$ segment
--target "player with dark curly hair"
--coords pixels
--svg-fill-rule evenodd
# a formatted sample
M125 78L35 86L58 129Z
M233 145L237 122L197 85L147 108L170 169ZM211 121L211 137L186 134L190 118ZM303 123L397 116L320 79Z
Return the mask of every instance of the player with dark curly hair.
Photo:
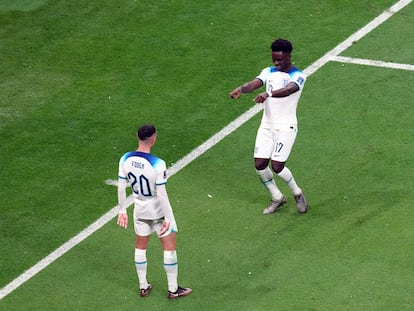
M230 92L230 98L237 99L244 93L249 93L265 85L266 90L255 97L254 101L258 104L264 103L264 110L260 126L257 133L254 154L255 168L260 179L270 192L272 198L269 206L264 209L263 214L267 215L276 212L287 200L276 185L272 170L287 183L293 194L299 213L307 213L308 207L303 191L297 184L292 173L286 164L294 144L298 132L296 110L306 79L305 73L292 65L291 59L292 45L290 41L283 39L278 39L271 43L271 53L273 65L263 69L259 75L251 81L247 82ZM271 161L271 170L268 166Z

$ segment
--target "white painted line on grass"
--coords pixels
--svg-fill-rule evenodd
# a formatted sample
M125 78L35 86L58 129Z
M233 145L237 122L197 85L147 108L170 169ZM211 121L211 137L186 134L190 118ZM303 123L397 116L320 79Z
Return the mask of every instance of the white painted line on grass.
M403 70L414 71L414 65L397 63L378 61L380 60L374 60L355 58L340 56L335 56L331 58L331 61L335 61L338 62L355 64L373 66L387 68Z
M175 174L204 153L238 128L245 123L260 111L264 107L261 105L255 105L243 114L233 121L219 132L214 135L205 142L193 150L188 154L174 164L168 171L168 175L171 176Z
M91 235L117 216L119 207L115 206L109 211L81 232L75 236L44 258L22 274L0 290L0 300L12 292L24 283L37 274L71 249ZM355 33L304 70L305 73L309 76L318 70L334 57L338 55L351 45L353 42L357 41L367 34L404 7L409 4L413 0L403 0L398 2L360 30ZM169 175L172 176L234 131L255 115L262 109L262 105L255 105L250 109L204 143L196 148L183 158L169 168ZM133 199L130 195L127 199L127 206L133 205ZM110 183L113 181L105 181Z
M308 75L310 75L320 68L335 57L339 55L348 48L355 42L359 41L363 37L388 19L403 8L412 2L412 0L403 0L399 1L370 22L359 30L353 34L344 41L328 52L322 57L307 68L304 72Z

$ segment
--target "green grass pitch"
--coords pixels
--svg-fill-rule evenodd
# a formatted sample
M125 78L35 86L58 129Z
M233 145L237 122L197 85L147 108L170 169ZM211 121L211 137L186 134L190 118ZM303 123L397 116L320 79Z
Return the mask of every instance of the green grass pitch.
M299 134L288 164L309 199L310 212L299 216L289 190L279 182L280 187L288 196L287 205L276 214L266 217L260 214L270 198L254 172L252 152L260 115L253 117L234 132L169 179L168 189L180 231L178 235L179 282L194 289L192 296L168 302L161 247L156 238L152 238L148 254L149 265L148 276L155 289L147 299L140 299L133 261L133 229L121 230L114 219L31 279L0 300L0 310L254 310L362 310L412 310L414 306L413 225L413 123L412 106L414 71L329 62L308 78L298 110ZM171 166L251 107L254 93L234 102L227 95L235 86L252 78L270 63L269 43L277 37L289 38L294 44L293 59L297 67L304 69L392 5L397 0L359 1L201 1L78 1L0 1L0 160L1 164L0 193L0 290L9 283L116 205L116 188L105 184L105 179L116 179L119 156L137 146L134 137L137 126L144 122L154 122L159 132L159 139L153 151ZM414 4L410 4L341 54L345 56L414 65L412 31Z

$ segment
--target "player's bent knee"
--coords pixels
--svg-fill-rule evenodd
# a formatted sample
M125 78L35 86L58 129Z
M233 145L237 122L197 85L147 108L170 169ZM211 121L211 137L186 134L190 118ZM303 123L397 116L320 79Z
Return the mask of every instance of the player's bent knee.
M269 163L269 161L270 160L266 159L255 158L255 166L256 170L262 170L266 169Z
M273 171L277 174L281 172L285 166L285 162L282 162L272 161L272 167Z
M175 236L176 238L176 233L171 233L170 235L160 238L160 240L162 244L163 248L165 251L169 251L176 250L176 241Z

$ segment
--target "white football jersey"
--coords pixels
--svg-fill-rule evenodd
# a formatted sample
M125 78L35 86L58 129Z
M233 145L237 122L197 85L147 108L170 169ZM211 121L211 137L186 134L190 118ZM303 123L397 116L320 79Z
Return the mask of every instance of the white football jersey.
M156 185L167 184L167 173L165 161L151 154L136 151L125 153L125 155L119 160L119 178L128 182L131 186L134 198L135 212L139 219L158 219L165 216L161 208L159 200L157 197Z
M288 72L279 71L275 66L264 68L257 78L261 80L264 85L266 85L266 92L273 91L284 87L293 82L297 84L299 88L298 91L286 97L268 97L264 103L264 109L261 124L263 127L276 129L281 127L290 126L297 126L296 110L306 79L305 73L293 66Z

